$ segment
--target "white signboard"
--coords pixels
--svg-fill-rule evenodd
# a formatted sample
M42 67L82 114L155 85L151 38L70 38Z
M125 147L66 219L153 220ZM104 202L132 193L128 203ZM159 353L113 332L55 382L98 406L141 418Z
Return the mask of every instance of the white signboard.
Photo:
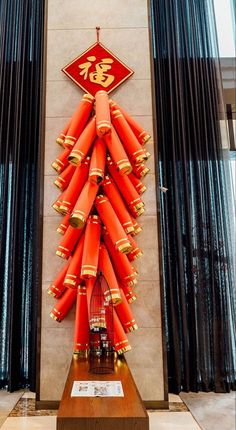
M124 395L121 381L74 381L71 394L71 397L98 397L96 396L103 397L124 397Z

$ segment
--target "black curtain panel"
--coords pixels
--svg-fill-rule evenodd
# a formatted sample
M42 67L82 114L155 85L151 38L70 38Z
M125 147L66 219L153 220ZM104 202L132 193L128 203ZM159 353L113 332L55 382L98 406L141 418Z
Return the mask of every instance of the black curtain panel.
M41 128L43 59L44 9L44 0L1 0L0 5L0 148L0 387L7 387L10 392L28 384L31 390L35 390L36 358L36 337L37 313L40 287L41 255L41 227L40 223L41 217L40 177L41 163Z
M171 391L177 393L181 391L208 391L225 392L236 388L235 318L234 294L235 282L233 274L232 245L235 235L232 223L234 215L230 190L230 161L227 151L222 151L219 121L219 112L221 105L220 76L218 72L217 43L212 0L151 0L151 9L157 118L158 146L160 185L169 190L161 194L161 220L164 284L164 308L166 320L165 328L167 344L169 385Z

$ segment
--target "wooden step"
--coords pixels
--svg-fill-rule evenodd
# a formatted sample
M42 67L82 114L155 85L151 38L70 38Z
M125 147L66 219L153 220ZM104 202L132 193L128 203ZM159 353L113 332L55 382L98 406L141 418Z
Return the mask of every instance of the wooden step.
M105 375L93 374L89 372L89 360L85 358L73 358L71 364L57 416L57 430L149 430L149 418L125 358L121 357L116 359L114 373ZM117 380L121 381L125 397L71 397L71 392L74 381L80 381L83 380L91 380L112 381Z

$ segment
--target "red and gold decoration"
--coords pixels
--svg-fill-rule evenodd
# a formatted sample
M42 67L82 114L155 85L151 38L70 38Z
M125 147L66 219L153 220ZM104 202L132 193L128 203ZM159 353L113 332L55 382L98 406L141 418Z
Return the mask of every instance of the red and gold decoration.
M111 306L111 317L113 321L114 334L112 347L119 355L131 349L126 333L136 330L138 326L131 308L132 302L136 300L135 287L137 283L138 273L134 265L135 260L142 256L142 251L137 244L136 237L142 230L137 218L145 212L145 206L142 200L142 194L147 190L142 180L149 170L145 164L150 154L146 151L145 144L151 136L124 109L113 100L109 100L109 93L132 75L133 71L122 63L119 59L101 44L99 41L65 67L62 71L86 92L79 103L71 119L59 133L56 141L61 147L61 153L52 164L58 175L54 182L61 192L53 207L61 216L61 221L57 229L61 236L55 255L67 260L47 291L57 300L50 315L55 321L62 322L76 301L76 310L74 344L74 354L83 354L92 349L98 350L100 343L96 330L104 329L107 324L107 306ZM101 301L104 309L99 309L97 318L90 315L91 303L96 307ZM101 291L96 283L102 275L107 284ZM93 297L93 290L100 292L99 300ZM90 333L93 329L93 345L90 344ZM103 340L108 341L103 332Z

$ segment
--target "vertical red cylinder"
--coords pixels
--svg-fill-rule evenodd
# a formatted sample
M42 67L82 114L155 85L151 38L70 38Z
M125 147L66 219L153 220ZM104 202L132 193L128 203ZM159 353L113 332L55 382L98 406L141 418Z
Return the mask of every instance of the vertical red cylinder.
M89 118L93 108L94 101L94 97L88 94L85 94L80 102L78 107L74 113L71 119L70 125L67 132L64 142L64 146L69 147L69 148L73 147L83 130Z
M123 253L127 253L131 250L131 246L127 236L113 208L107 197L102 195L98 195L95 201L95 205L98 212L101 218L107 229L112 241L119 252Z
M83 160L86 156L96 136L96 129L95 118L93 117L86 126L79 138L72 149L70 154L68 157L69 162L74 165L79 166Z
M79 354L83 353L89 349L89 327L88 314L87 299L86 286L80 285L79 284L78 288L76 304L75 326L74 337L74 354Z
M98 184L103 180L106 161L106 148L105 144L103 140L99 138L98 137L95 141L91 157L91 160L89 172L89 177L90 181L95 183Z
M83 252L81 270L81 278L84 279L92 278L96 278L98 265L99 251L101 231L101 221L97 215L91 215L88 219L86 226L85 232L85 236Z
M99 271L101 271L104 277L109 288L105 291L104 292L105 299L109 302L111 300L114 306L121 302L120 290L119 287L116 276L114 272L112 264L107 250L104 244L101 244L100 248L99 257Z
M71 226L81 229L85 224L89 215L91 209L94 203L95 198L97 194L99 187L97 184L92 183L89 181L87 181L83 188L77 201L75 205L69 221Z
M111 131L111 126L110 109L108 95L106 91L102 90L101 90L96 93L95 98L95 102L96 102L95 106L96 118L96 124L97 136L102 137Z

